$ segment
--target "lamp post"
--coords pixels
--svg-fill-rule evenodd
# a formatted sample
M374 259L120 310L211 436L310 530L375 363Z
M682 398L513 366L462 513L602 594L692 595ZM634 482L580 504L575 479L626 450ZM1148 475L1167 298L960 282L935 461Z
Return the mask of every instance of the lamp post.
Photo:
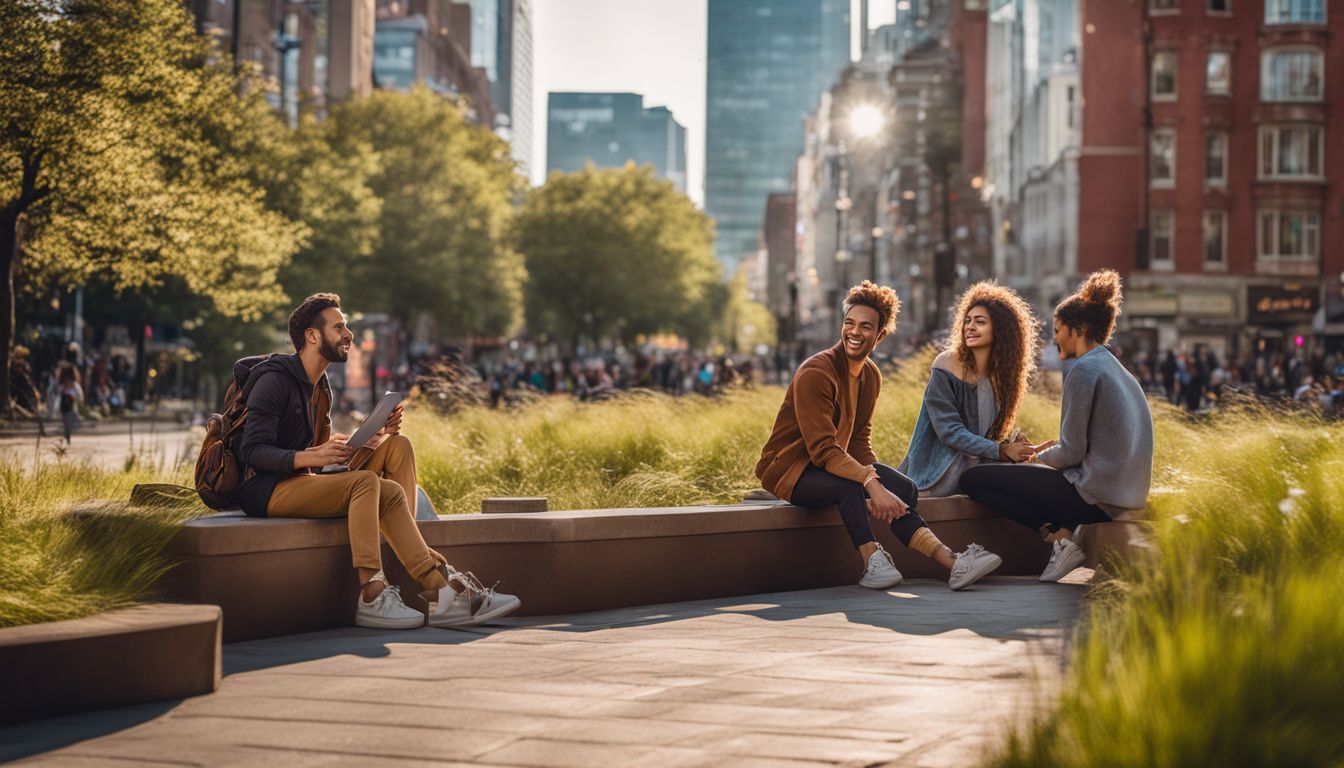
M878 244L884 233L883 229L878 226L874 226L870 232L871 236L870 265L869 264L870 279L877 283L878 280Z
M852 257L848 244L847 213L852 206L849 190L847 155L848 149L843 138L837 142L838 167L836 207L837 211L836 260L840 267L841 281L841 292L849 287L848 264ZM851 109L847 117L846 133L853 139L864 141L877 137L886 125L886 118L882 109L873 103L860 103ZM874 252L871 256L869 276L876 281L876 245L874 241ZM880 237L880 231L874 237Z

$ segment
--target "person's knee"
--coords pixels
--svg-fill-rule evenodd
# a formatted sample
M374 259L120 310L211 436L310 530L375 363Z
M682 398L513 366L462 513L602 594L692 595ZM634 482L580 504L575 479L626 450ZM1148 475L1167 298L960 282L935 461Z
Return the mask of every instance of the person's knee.
M381 478L378 480L379 486L379 493L380 505L385 509L390 509L406 505L406 498L404 489L397 483L391 480Z
M396 456L414 457L414 452L413 446L409 438L399 433L386 437L385 444L387 445L389 452Z
M971 467L964 471L959 479L959 484L962 491L968 495L974 495L980 491L984 486L983 484L984 474L981 467Z
M377 494L379 490L380 478L378 474L369 470L354 470L350 472L352 492L360 492Z

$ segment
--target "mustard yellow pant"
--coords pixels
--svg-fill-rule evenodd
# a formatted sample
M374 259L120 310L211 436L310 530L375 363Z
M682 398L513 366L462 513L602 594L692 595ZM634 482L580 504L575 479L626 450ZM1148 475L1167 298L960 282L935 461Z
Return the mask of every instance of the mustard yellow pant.
M414 450L409 439L398 434L387 438L374 452L362 469L327 475L297 475L278 482L267 507L267 516L279 518L330 518L347 516L354 568L381 569L380 531L411 576L427 589L441 589L447 582L437 567L438 562L418 530L412 506L416 498L416 475Z

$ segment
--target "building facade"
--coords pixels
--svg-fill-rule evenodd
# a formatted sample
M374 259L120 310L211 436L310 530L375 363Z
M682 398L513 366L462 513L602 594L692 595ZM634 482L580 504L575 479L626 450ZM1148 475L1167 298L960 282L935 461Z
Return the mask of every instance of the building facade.
M489 82L484 69L472 66L471 56L472 10L467 4L448 0L378 0L373 64L375 85L381 88L406 89L415 84L423 84L438 93L457 100L470 120L484 126L493 126L493 107L490 96Z
M264 78L272 84L271 102L292 125L303 114L324 114L328 104L352 96L368 95L373 89L373 47L376 0L315 0L311 2L275 2L268 0L189 0L188 5L196 20L198 32L215 37L236 61L257 63Z
M658 177L669 181L684 194L686 190L686 130L665 107L644 108L642 95L631 93L602 93L556 92L548 95L547 171L576 172L591 164L598 168L618 168L630 163L652 166Z
M1344 191L1343 117L1329 107L1344 102L1344 10L1328 0L1144 0L1132 4L1097 0L996 0L989 10L987 78L986 196L995 220L994 269L1047 313L1084 273L1110 267L1125 275L1127 297L1115 343L1129 353L1158 354L1171 350L1207 349L1224 359L1239 360L1316 345L1335 352L1344 342Z
M803 120L850 61L851 29L850 0L709 0L708 19L705 208L716 223L716 255L730 275L739 262L755 253L763 208L769 193L790 191L790 169L803 146Z
M471 58L473 66L484 68L490 83L491 100L495 111L495 128L500 135L510 142L512 155L522 174L528 175L532 163L533 119L533 66L532 11L531 0L471 0L472 18Z

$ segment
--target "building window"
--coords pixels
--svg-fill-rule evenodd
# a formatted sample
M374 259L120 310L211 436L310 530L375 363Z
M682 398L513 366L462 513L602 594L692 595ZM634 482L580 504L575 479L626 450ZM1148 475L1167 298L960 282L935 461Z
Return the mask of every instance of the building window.
M1225 210L1205 210L1203 217L1203 230L1204 264L1206 269L1224 269L1226 265L1226 230L1227 216Z
M1265 0L1265 24L1325 24L1325 0Z
M1323 53L1318 49L1268 50L1262 54L1261 97L1262 101L1321 101L1323 92Z
M1154 53L1152 63L1152 81L1151 85L1153 98L1157 100L1175 100L1177 93L1176 83L1178 55L1173 51L1162 51Z
M1227 14L1231 13L1231 0L1208 0L1207 8L1210 13Z
M1150 248L1151 268L1156 270L1171 269L1173 265L1173 254L1174 242L1173 238L1174 220L1174 213L1169 210L1153 210L1152 215L1152 224Z
M1260 127L1260 179L1319 179L1323 177L1324 130L1320 125L1273 125Z
M1180 0L1150 0L1149 5L1151 12L1157 14L1174 14L1179 13Z
M1226 187L1227 177L1227 146L1228 138L1226 133L1222 131L1211 131L1206 133L1206 155L1205 182L1206 186Z
M1231 69L1231 53L1227 51L1209 51L1206 68L1206 93L1217 95L1228 95L1230 91Z
M1258 217L1259 239L1258 257L1263 260L1313 261L1319 254L1320 214L1314 211L1262 209Z
M1166 128L1153 131L1151 143L1151 168L1150 179L1152 187L1171 187L1175 186L1176 164L1175 132Z

